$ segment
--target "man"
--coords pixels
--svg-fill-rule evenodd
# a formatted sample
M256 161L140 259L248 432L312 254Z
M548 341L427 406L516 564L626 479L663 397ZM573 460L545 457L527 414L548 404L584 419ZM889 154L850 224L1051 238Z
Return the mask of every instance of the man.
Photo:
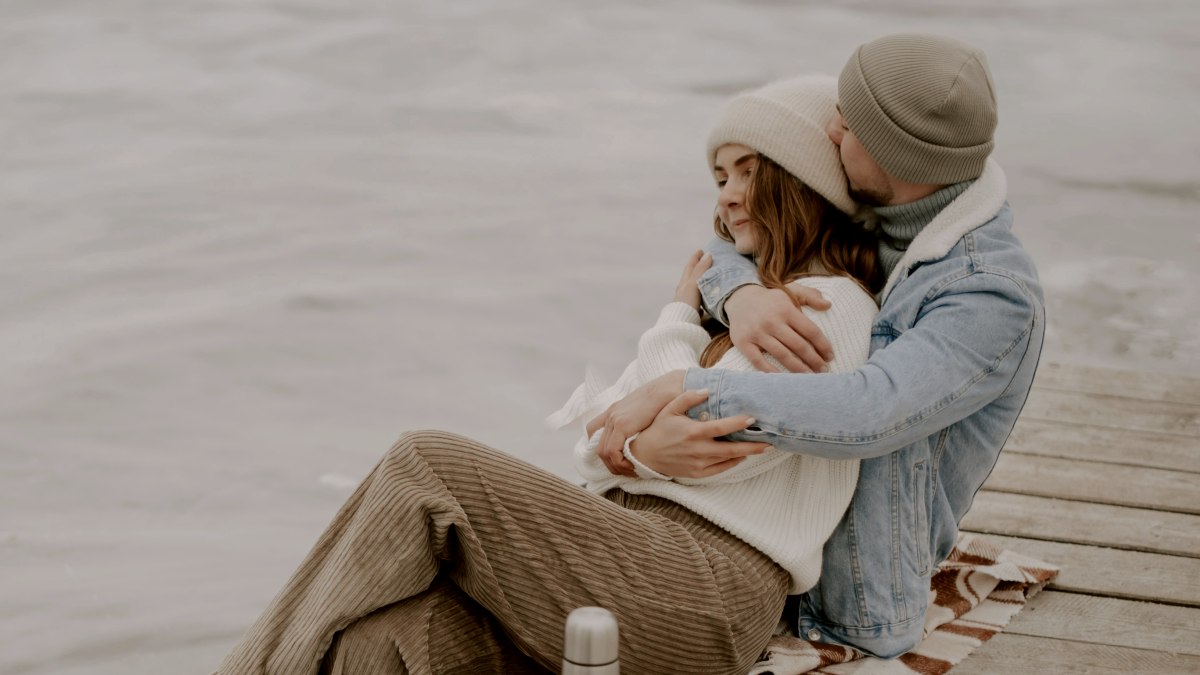
M838 459L861 459L860 478L852 503L826 546L819 585L798 599L797 629L807 639L848 644L884 658L907 652L922 639L932 573L954 546L958 524L993 467L1026 399L1038 361L1044 330L1043 296L1032 261L1012 233L1004 173L989 159L997 117L993 86L983 53L963 43L930 35L897 34L863 44L849 60L839 78L839 117L827 132L839 150L853 196L874 208L880 220L880 255L888 276L867 365L850 374L819 374L829 345L782 291L758 287L753 265L726 244L713 244L714 265L699 282L708 309L731 324L735 344L765 371L764 350L797 373L737 373L698 369L674 372L648 384L606 411L600 453L614 474L631 471L621 454L625 442L640 461L670 477L691 477L738 454L701 449L700 421L750 414L757 424L727 438L767 442L780 449ZM687 390L695 406L684 415L664 411L666 403ZM821 309L820 298L807 298L807 303Z

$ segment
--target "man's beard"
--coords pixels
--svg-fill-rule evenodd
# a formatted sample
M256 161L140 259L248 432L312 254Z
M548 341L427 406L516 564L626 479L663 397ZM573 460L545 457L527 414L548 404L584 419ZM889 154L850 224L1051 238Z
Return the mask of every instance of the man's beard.
M852 199L861 204L874 207L879 207L888 205L894 198L894 192L889 187L882 190L862 189L851 186L849 190L849 194Z

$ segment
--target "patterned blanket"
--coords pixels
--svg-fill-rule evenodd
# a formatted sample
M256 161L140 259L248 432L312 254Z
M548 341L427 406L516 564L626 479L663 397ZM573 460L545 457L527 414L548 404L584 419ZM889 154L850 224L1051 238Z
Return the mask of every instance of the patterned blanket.
M800 673L879 675L939 675L947 672L980 645L1002 630L1027 601L1058 574L1058 567L1004 549L976 535L962 534L950 556L931 579L931 605L927 614L924 639L914 650L893 660L877 659L845 646L812 642L790 635L775 636L769 643L762 658L751 671L749 675L796 675Z

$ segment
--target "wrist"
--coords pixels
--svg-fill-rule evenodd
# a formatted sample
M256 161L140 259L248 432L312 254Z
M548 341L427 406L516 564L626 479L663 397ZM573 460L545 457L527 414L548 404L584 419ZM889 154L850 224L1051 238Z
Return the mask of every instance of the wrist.
M755 294L759 292L766 292L766 288L757 284L749 283L738 287L731 291L723 305L724 313L727 319L743 304L750 301Z
M670 481L671 477L652 468L638 457L636 453L638 449L634 446L638 436L636 435L627 440L624 449L624 456L633 466L639 478L646 479L652 479Z

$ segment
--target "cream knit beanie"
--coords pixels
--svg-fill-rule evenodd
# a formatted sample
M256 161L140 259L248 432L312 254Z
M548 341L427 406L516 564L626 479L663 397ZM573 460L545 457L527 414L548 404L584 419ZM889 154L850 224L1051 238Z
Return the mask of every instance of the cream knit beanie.
M837 148L826 134L826 127L836 114L837 96L837 82L830 76L805 76L771 83L757 89L742 93L730 101L708 138L707 155L710 171L715 167L716 150L721 146L732 143L744 145L768 157L825 198L845 214L853 214L858 207L848 194L847 184Z
M998 121L994 88L984 54L968 44L937 36L920 34L893 34L861 45L848 61L839 78L839 103L847 125L868 153L890 176L914 183L950 184L978 178L993 147L993 133Z

